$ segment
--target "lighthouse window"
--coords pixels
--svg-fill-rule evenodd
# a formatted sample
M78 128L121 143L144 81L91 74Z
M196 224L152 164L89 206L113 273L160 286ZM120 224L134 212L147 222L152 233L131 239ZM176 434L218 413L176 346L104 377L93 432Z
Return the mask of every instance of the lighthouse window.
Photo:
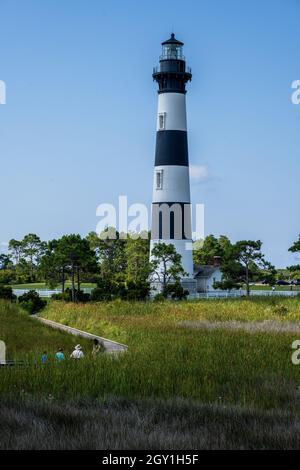
M160 171L156 171L156 189L158 190L163 189L163 170L158 170Z
M166 117L166 113L160 113L159 116L159 130L164 130L165 128Z

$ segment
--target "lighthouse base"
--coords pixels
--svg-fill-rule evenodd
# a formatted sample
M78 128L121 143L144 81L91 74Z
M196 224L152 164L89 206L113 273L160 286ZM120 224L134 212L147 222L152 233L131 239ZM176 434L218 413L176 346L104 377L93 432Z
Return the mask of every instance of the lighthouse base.
M196 295L197 291L197 283L196 279L192 278L184 278L182 279L181 280L181 284L183 288L183 289L188 291L190 296L192 296Z
M197 283L196 279L192 278L183 278L179 281L181 285L184 290L188 291L188 296L192 298L196 297L197 291ZM151 289L150 290L150 297L153 298L158 294L162 293L163 288L162 287L162 283L157 281L158 282L152 281L150 285Z

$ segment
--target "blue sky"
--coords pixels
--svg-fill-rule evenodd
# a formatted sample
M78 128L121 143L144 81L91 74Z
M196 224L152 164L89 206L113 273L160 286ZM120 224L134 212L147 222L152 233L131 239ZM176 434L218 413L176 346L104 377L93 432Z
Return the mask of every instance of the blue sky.
M152 67L158 64L161 41L167 38L172 30L185 44L184 53L194 75L187 94L190 162L194 167L192 185L192 201L205 204L205 233L227 234L232 239L262 239L267 256L279 267L299 262L286 251L300 231L298 193L300 170L299 149L300 107L291 103L291 82L300 78L299 45L300 32L299 28L300 0L211 0L159 1L43 0L0 0L0 79L7 83L7 104L0 107L0 161L1 183L0 241L2 245L11 238L20 238L29 232L34 232L47 239L74 232L84 234L95 229L98 221L95 213L97 205L104 202L116 203L119 195L126 194L130 203L140 202L151 204L157 99L156 86L152 81Z

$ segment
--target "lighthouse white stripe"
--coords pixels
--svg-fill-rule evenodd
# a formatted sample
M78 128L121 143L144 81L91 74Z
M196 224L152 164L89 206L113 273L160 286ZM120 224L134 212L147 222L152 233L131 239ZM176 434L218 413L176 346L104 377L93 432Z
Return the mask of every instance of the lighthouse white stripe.
M162 93L158 95L158 106L157 127L157 131L162 130L180 130L185 131L187 130L186 109L186 101L185 94L179 93ZM163 117L163 128L161 128L161 124L160 115L164 116Z
M154 171L153 192L153 203L162 202L177 202L190 203L190 188L189 171L189 167L183 166L164 165L162 166L156 166ZM157 189L157 177L156 173L162 171L162 189Z

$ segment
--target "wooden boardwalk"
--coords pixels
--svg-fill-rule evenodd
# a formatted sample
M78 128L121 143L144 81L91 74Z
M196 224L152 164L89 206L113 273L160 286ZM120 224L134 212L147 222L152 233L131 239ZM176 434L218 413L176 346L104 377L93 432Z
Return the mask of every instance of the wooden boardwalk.
M60 330L73 335L87 339L94 340L92 339L97 339L102 342L104 346L107 353L111 353L113 354L126 352L129 346L96 335L59 323L34 315L31 316L42 323L55 329Z

